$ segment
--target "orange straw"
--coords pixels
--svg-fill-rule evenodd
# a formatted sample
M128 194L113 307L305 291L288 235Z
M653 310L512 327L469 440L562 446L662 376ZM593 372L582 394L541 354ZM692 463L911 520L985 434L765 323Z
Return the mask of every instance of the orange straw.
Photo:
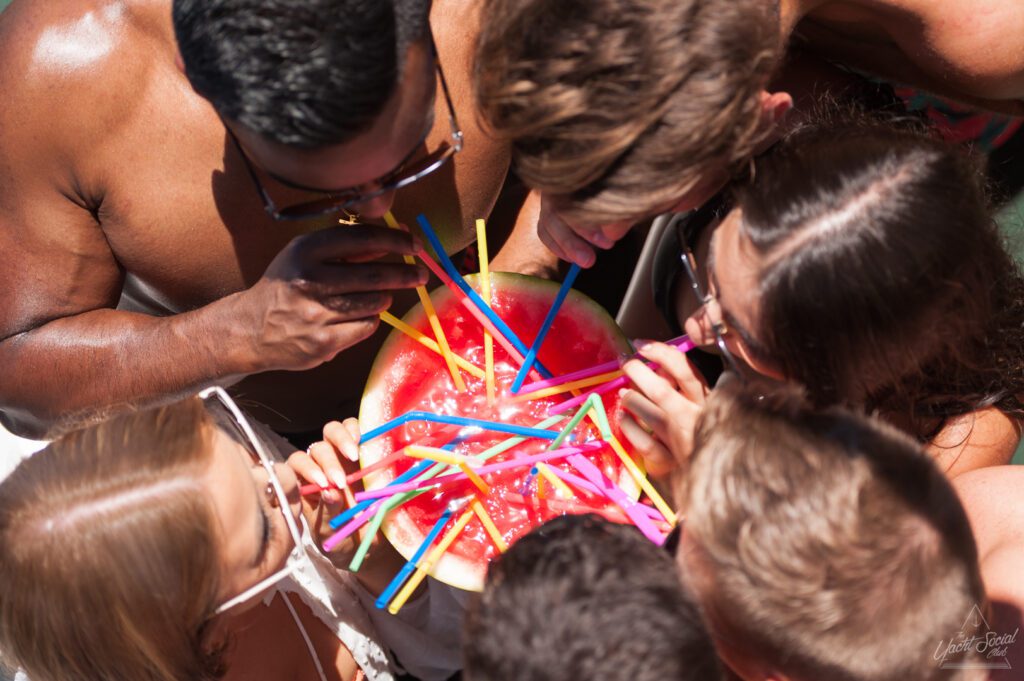
M429 294L424 286L419 286L416 290L442 355L458 392L465 392L467 388L456 365L453 355L431 300ZM384 215L385 222L390 228L400 229L399 224L389 210ZM403 256L406 264L415 264L415 259L411 256Z
M380 314L380 319L384 322L415 340L434 352L443 356L443 352L437 342L393 315L385 311ZM453 352L452 357L457 366L476 378L484 379L484 371L472 364L467 360Z

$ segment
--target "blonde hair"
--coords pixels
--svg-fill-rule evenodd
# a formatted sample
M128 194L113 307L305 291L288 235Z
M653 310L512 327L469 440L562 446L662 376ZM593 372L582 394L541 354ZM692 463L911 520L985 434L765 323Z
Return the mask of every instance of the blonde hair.
M0 647L6 664L22 667L33 681L99 680L108 681L173 681L216 678L223 673L222 652L210 639L210 624L219 591L218 534L213 508L201 480L210 463L212 423L200 400L192 399L172 405L120 416L98 425L69 433L20 465L0 487Z
M777 4L763 0L485 0L474 68L475 95L483 124L495 136L510 141L515 170L529 187L550 193L564 214L592 223L634 219L677 201L710 174L720 174L749 157L762 139L760 95L780 56L780 30Z
M969 678L964 670L942 669L932 656L939 642L957 633L974 605L985 606L976 548L967 518L951 485L914 442L894 429L839 408L815 412L793 388L742 387L727 383L715 391L697 425L692 459L679 490L688 536L695 548L688 556L712 628L747 654L797 678L872 681L911 679L919 681Z

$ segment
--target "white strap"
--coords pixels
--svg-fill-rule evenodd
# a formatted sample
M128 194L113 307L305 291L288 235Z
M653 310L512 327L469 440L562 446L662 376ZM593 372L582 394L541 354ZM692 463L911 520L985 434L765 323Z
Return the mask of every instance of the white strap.
M314 663L321 681L328 681L315 649L306 629L300 619L289 599L284 591L278 590L290 612L306 644L309 653Z

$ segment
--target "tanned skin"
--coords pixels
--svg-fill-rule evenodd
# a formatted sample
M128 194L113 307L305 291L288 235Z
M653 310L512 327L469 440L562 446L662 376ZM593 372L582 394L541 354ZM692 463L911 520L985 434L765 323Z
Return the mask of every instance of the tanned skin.
M78 0L44 3L16 0L0 17L0 249L6 264L0 271L0 365L0 419L16 433L38 437L67 420L134 405L169 400L215 382L229 386L257 416L285 433L319 429L329 419L354 414L372 358L387 330L378 328L376 314L393 302L398 313L415 297L408 289L426 279L423 269L401 264L397 257L414 249L410 237L389 230L273 221L266 213L239 156L212 107L194 92L180 69L171 21L171 0ZM469 74L475 20L469 0L438 0L432 9L431 23L466 144L454 163L399 193L392 210L409 225L420 211L430 215L450 250L462 249L473 240L473 220L490 212L507 172L508 152L481 135L471 104ZM447 110L439 90L434 103L437 121L426 146L433 148L450 135ZM318 198L269 181L268 189L280 205ZM387 255L388 265L366 262Z
M1020 48L1020 37L1024 32L1024 4L1005 0L853 0L781 0L784 36L788 38L795 27L795 40L828 58L899 83L911 85L979 107L1024 116L1024 52Z

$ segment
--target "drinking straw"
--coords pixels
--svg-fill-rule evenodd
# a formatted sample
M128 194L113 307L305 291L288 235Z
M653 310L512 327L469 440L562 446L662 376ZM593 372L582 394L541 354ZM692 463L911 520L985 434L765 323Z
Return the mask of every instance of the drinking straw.
M384 311L379 314L381 320L439 355L445 355L436 341L388 312ZM484 379L484 371L452 351L450 355L457 366L477 378Z
M539 462L545 462L564 458L572 454L600 448L604 443L593 442L579 446L561 448L553 451L548 451L538 454L516 458L494 464L485 465L476 469L476 473L480 475L533 465ZM355 495L356 502L422 489L433 489L464 481L468 478L463 472L453 474L422 481L416 481L360 492Z
M379 609L384 609L395 593L413 571L429 547L437 538L453 514L453 510L449 507L441 516L426 536L411 558L399 571L376 600L374 605Z
M457 466L478 489L486 495L490 493L490 486L469 466L469 459L456 453L442 450L411 445L405 449L406 455L415 458L424 458L437 462Z
M564 441L571 433L585 416L593 405L588 401L581 408L570 420L568 424L558 433L551 444L547 449L553 450L561 446Z
M486 531L500 552L503 553L508 550L508 546L493 520L478 497L474 497L470 503L470 507L480 520Z
M540 471L539 466L533 470L536 470L538 474L536 477L536 496L542 499L546 497L546 493L545 478L543 475L539 475Z
M600 433L603 439L607 440L614 437L607 416L602 400L599 395L592 395L586 400L590 407L590 414L596 422Z
M518 402L531 401L586 388L613 380L623 375L622 369L613 371L541 389L517 394L511 401ZM530 386L543 382L536 382Z
M333 519L329 523L332 528L338 531L323 542L323 549L329 552L338 544L358 529L382 502L372 502L368 501L359 503ZM411 468L393 481L393 483L401 483L406 482L431 466L430 462L425 461Z
M660 513L672 527L676 524L676 514L665 500L657 491L614 435L606 439L632 478L647 495Z
M416 217L421 229L433 248L441 265L451 279L492 323L507 340L525 357L529 351L508 325L484 302L476 292L465 280L458 271L448 256L425 215L421 214ZM544 378L549 378L553 375L539 362L534 362L538 371Z
M594 464L579 454L568 457L568 461L587 479L596 486L612 501L621 508L646 537L659 546L664 542L665 536L653 523L646 514L638 510L639 505L633 502L624 491L609 480Z
M596 389L560 403L554 405L548 409L548 415L555 415L574 408L585 401L592 394L602 395L613 390L623 387L628 383L628 377L623 376L605 384ZM681 340L677 343L668 343L683 352L694 346L687 340ZM655 363L645 362L649 367L656 370L661 366Z
M456 297L460 302L478 321L491 336L498 341L514 361L521 365L524 360L524 356L501 332L487 316L469 299L465 293L431 257L421 250L417 255L422 261L442 282Z
M398 613L401 608L427 575L427 573L441 557L462 531L474 514L473 509L467 509L458 519L453 527L420 565L389 606L388 611L393 615Z
M538 477L538 490L541 479L546 479L556 490L562 493L563 498L568 499L574 498L575 496L570 487L554 473L552 468L548 466L542 466L538 465L538 471L541 477Z
M606 496L601 489L584 479L558 468L552 468L552 471L555 476L577 488L599 496ZM656 522L665 522L660 512L643 504L635 504L635 508Z
M484 219L476 219L476 225L478 252L482 293L485 302L490 308L491 302L491 288L489 266L489 259L485 223ZM484 333L485 367L485 377L486 392L488 405L493 405L495 401L495 382L494 371L493 338L485 328Z
M623 361L618 359L602 363L594 366L551 378L533 382L522 387L522 392L531 392L598 375L618 369ZM666 341L665 344L674 346L684 352L695 347L685 334L676 338Z
M410 411L362 435L359 444L363 444L375 438L411 421L423 421L462 426L474 426L486 430L508 433L527 437L556 440L558 434L553 431L516 425L452 415L443 415L420 411Z
M523 364L520 368L513 382L511 389L511 393L518 393L526 377L536 361L538 353L556 317L581 269L579 265L574 263L570 268L558 292L554 301L545 318L537 335L526 356Z
M467 388L455 364L452 352L429 295L425 286L417 286L416 291L435 337L440 350L458 392L465 392ZM384 215L385 223L391 228L400 230L400 225L389 210ZM415 259L411 256L406 255L403 260L408 264L415 264Z

